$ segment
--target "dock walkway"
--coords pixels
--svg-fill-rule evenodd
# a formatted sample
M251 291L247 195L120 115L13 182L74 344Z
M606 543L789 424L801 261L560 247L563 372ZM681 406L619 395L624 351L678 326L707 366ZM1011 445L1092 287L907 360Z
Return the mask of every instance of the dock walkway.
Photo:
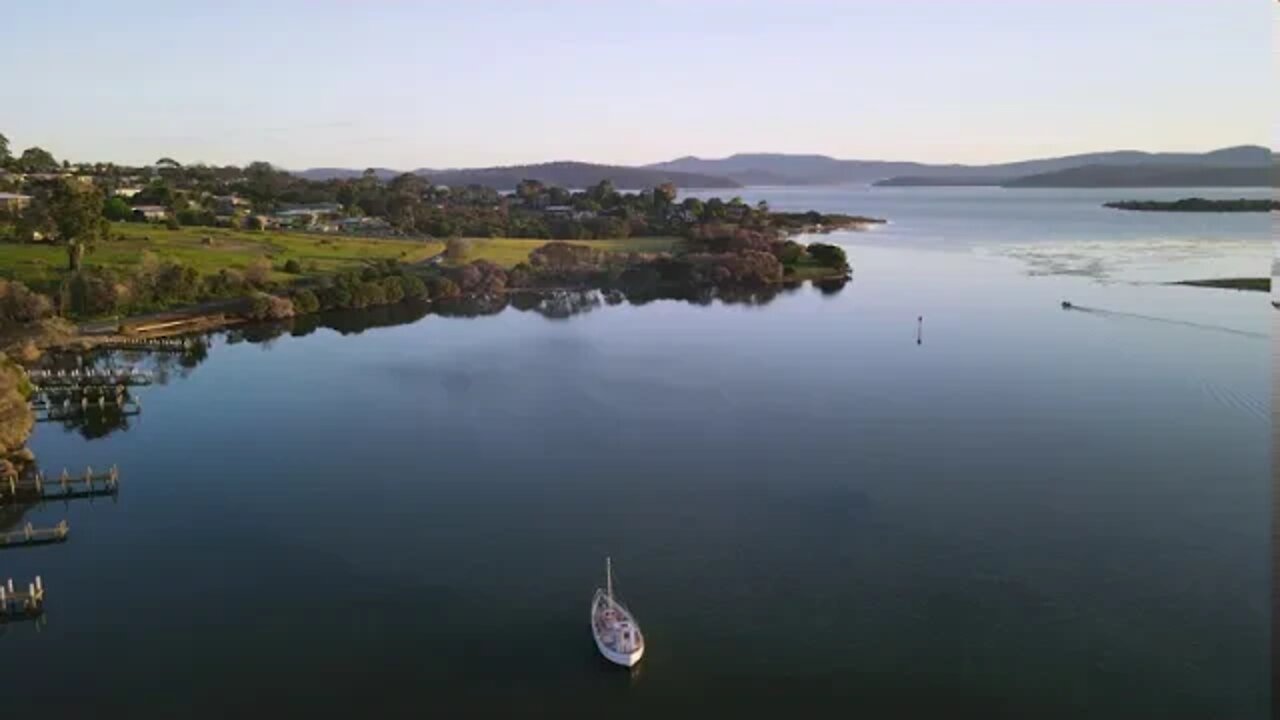
M37 575L33 582L29 583L25 591L15 589L14 584L11 578L4 584L0 585L0 623L36 617L43 613L44 605L44 590L41 577Z
M63 520L51 528L37 528L28 522L22 529L8 532L0 532L0 549L12 547L49 544L65 542L69 535L69 526L66 520Z
M95 473L90 466L83 475L71 475L65 469L58 478L49 478L40 473L28 478L21 478L11 475L0 478L0 505L11 503L66 499L100 496L115 496L118 492L119 476L118 469L114 466L107 471Z

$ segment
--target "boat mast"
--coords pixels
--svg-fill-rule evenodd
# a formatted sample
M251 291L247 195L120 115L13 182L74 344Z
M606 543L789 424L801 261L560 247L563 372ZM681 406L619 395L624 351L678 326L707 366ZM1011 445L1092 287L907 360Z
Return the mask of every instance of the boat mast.
M611 559L606 555L606 565L607 587L607 595L611 601L613 598L611 568Z

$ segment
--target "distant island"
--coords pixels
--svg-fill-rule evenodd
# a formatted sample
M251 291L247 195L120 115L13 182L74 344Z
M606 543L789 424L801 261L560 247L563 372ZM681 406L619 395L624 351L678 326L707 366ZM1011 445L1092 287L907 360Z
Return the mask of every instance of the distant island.
M1169 201L1144 201L1136 200L1118 201L1105 203L1104 207L1121 210L1155 212L1193 212L1210 213L1267 212L1275 210L1280 211L1280 201L1247 198L1216 200L1195 197Z
M1177 285L1248 291L1271 292L1271 278L1266 277L1262 278L1231 278L1221 279L1191 280L1171 283Z
M1002 187L1013 188L1200 187L1259 187L1276 186L1280 178L1276 165L1258 166L1218 167L1127 165L1088 165L1058 171L1023 177L1002 183Z
M1231 187L1263 187L1280 185L1280 166L1272 164L1229 166L1201 165L1173 165L1160 162L1142 164L1090 164L1012 177L1004 176L955 174L898 176L874 183L881 187L924 187L979 186L1013 188Z

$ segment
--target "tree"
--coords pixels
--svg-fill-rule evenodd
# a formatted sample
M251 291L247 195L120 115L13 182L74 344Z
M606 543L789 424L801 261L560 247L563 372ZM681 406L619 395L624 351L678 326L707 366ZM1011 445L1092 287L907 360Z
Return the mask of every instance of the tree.
M9 141L6 136L0 133L0 167L6 166L12 159Z
M516 196L520 198L524 204L529 205L534 204L544 191L543 183L534 179L523 179L516 185Z
M450 238L446 243L445 255L449 259L458 262L465 260L471 251L471 242L463 238Z
M812 243L807 248L807 252L819 265L839 269L848 269L847 257L843 249L838 246L822 243Z
M248 318L256 320L270 320L287 318L295 315L295 307L290 299L264 293L255 293L251 298L245 314Z
M258 287L264 286L270 279L272 268L270 261L262 256L250 262L244 273L245 279L251 284Z
M128 203L122 198L118 197L111 197L104 202L103 211L103 216L112 221L125 221L132 218L132 210Z
M51 153L39 147L32 147L23 151L16 164L17 168L22 172L31 173L56 172L60 166Z
M317 312L320 308L320 303L318 298L314 292L308 289L303 288L295 291L292 298L295 311L300 314L307 314Z
M674 202L677 195L677 187L672 182L664 182L654 188L654 198L657 204L663 206L669 205Z
M67 249L69 269L73 272L79 270L84 255L97 239L106 237L109 231L109 225L102 214L104 203L102 192L94 186L69 179L61 179L40 189L35 196L24 217L26 228L48 235L51 240L65 245Z

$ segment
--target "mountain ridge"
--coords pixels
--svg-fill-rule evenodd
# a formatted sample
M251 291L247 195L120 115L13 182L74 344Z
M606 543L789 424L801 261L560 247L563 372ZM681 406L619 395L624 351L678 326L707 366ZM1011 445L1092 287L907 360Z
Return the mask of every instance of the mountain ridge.
M1052 176L1021 184L1024 179L1090 167L1092 171L1065 175L1058 181L1082 183L1094 178L1105 187L1125 186L1104 183L1133 182L1119 177L1150 177L1169 187L1196 179L1209 185L1236 186L1245 179L1264 179L1275 170L1276 156L1269 148L1256 145L1235 145L1200 153L1116 150L988 164L933 164L913 161L840 159L820 154L738 153L722 158L701 158L691 155L648 165L628 166L568 161L474 168L420 168L410 171L443 185L481 184L507 191L526 178L566 187L585 187L609 178L620 189L640 189L669 181L684 189L728 189L746 186L785 185L874 184L886 186L993 185L1013 187L1050 186L1034 183L1055 182ZM329 167L296 171L295 175L314 180L360 177L364 170ZM375 174L384 181L404 171L375 167ZM1130 168L1108 172L1098 168Z

